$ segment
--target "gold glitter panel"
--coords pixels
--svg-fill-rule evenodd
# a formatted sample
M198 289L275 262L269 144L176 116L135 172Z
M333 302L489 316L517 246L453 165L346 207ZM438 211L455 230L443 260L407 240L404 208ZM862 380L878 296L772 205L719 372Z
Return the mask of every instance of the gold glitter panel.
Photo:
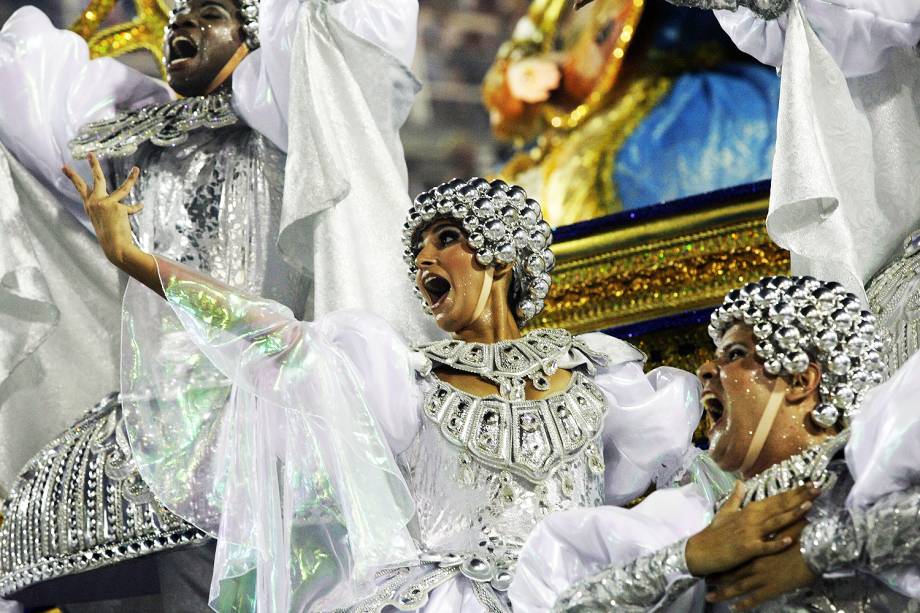
M766 275L789 273L789 255L769 240L764 223L767 207L766 197L683 213L641 224L634 224L574 240L557 243L554 247L557 263L553 284L544 312L534 321L535 326L565 327L577 333L644 321L718 304L730 289Z

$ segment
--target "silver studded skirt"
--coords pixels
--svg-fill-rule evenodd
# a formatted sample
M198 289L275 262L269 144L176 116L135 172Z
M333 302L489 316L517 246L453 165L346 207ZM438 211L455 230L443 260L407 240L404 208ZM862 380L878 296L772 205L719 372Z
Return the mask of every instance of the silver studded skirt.
M158 552L208 541L207 535L160 505L140 477L132 462L117 394L112 394L103 400L75 425L50 443L27 463L2 508L3 522L0 526L0 598L41 582L95 569Z

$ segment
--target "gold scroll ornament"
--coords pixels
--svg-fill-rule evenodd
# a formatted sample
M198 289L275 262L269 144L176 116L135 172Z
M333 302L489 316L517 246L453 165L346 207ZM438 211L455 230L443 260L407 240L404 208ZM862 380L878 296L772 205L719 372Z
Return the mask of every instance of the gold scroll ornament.
M167 24L170 8L163 0L134 0L137 16L130 21L102 28L102 25L115 6L117 0L91 0L78 19L72 24L71 29L88 41L91 57L114 57L136 51L145 50L152 53L158 65L162 67L164 30Z

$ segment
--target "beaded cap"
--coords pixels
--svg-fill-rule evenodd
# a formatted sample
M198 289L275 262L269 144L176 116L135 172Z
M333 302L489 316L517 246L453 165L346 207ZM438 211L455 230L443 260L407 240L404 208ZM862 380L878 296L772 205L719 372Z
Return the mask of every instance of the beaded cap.
M245 33L245 41L250 50L254 50L260 46L258 31L259 29L259 0L238 0L243 19L243 29ZM179 12L186 9L190 0L176 0L174 6L169 15L168 27L173 25Z
M417 271L416 261L418 236L435 219L456 219L467 234L467 242L475 252L476 259L482 266L513 265L513 274L510 304L520 325L541 312L551 285L550 273L555 265L555 258L549 247L552 241L552 229L543 219L539 202L529 198L523 188L497 180L490 182L482 178L475 177L467 180L454 179L419 195L411 208L403 230L404 258L409 268L409 276L414 282ZM421 294L416 287L416 294L422 299Z
M846 291L839 283L819 281L810 277L765 277L728 293L723 303L711 316L709 334L717 345L727 329L738 322L752 327L756 343L756 353L764 362L764 370L771 375L796 374L805 372L810 362L818 362L822 371L818 405L811 413L812 420L822 428L829 428L838 423L844 425L859 408L864 392L886 379L886 366L881 356L884 346L875 326L876 316L863 308L856 296Z

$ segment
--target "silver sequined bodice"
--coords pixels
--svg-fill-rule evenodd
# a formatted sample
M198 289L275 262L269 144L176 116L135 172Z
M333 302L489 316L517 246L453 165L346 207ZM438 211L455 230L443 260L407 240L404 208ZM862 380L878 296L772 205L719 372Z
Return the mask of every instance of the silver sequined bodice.
M604 465L601 446L601 430L607 404L602 392L584 373L575 371L566 391L538 401L514 401L496 396L481 398L464 393L430 374L422 380L426 388L421 429L412 444L397 458L416 503L415 533L423 554L420 567L397 568L382 576L377 592L348 610L360 612L380 611L390 607L411 611L425 603L431 590L452 579L466 577L485 612L504 613L511 609L505 592L511 583L519 551L533 528L547 513L577 507L593 507L602 504L604 491Z
M416 500L421 542L430 550L470 550L490 535L499 535L513 549L519 548L538 521L549 512L567 508L597 506L603 502L603 460L599 450L599 435L605 407L602 393L585 375L575 372L568 391L540 401L510 401L494 396L484 399L473 397L436 379L426 395L423 426L414 444L400 457Z
M142 248L203 271L241 291L279 301L292 309L298 317L307 316L308 284L303 274L287 264L278 251L277 244L280 228L285 155L259 133L245 126L237 125L218 129L201 129L191 132L185 142L166 149L149 143L142 144L134 156L118 164L119 180L133 164L143 171L132 196L146 207L135 219L138 238Z

